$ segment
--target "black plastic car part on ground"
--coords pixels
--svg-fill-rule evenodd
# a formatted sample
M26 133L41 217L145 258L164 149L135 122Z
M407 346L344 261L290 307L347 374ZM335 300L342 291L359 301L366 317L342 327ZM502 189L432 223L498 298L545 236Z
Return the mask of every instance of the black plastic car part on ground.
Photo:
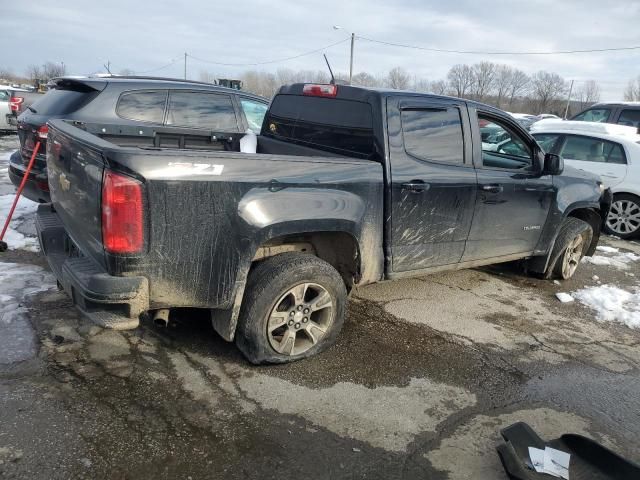
M536 472L530 459L529 448L543 449L549 447L571 454L568 472L568 477L572 480L634 480L640 478L640 466L625 459L616 453L588 438L580 435L567 433L556 439L545 441L538 436L528 424L519 422L502 430L501 434L504 440L497 448L502 463L511 480L540 480L554 478L550 475Z
M572 276L582 255L593 255L612 197L592 175L563 166L561 157L543 153L533 138L510 115L489 106L454 98L344 86L299 84L281 88L265 117L255 154L226 151L227 140L172 127L110 125L56 120L49 121L48 164L52 204L39 208L37 225L42 248L58 279L80 309L100 324L123 329L135 325L140 312L183 307L211 309L214 328L227 340L235 339L251 362L285 362L322 350L335 339L344 314L344 297L355 285L527 258L528 270L549 276ZM489 145L481 141L480 125L503 130L498 143ZM336 278L342 279L344 289L336 287Z
M127 129L133 134L136 126L147 127L151 126L177 128L196 137L209 136L227 139L229 149L238 149L237 136L250 128L258 134L269 100L248 93L200 82L140 77L98 77L94 78L62 78L52 81L49 92L30 105L18 118L17 126L21 149L11 156L9 170L11 181L18 187L23 177L35 144L38 140L47 143L47 121L60 118L70 120L80 127L86 123L100 123L109 131L119 134L119 128ZM46 202L50 201L46 167L46 155L44 147L38 155L24 192L25 196L35 201ZM165 134L158 127L156 138L149 139L149 146L166 147L179 146L180 137Z

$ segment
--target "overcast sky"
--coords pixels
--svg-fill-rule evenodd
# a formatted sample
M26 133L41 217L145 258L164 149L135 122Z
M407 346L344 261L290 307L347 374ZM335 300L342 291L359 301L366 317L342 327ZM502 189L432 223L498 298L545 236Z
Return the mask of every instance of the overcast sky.
M242 0L111 0L98 2L90 0L2 0L3 5L0 30L4 32L0 65L22 73L29 64L40 64L46 61L65 62L68 73L83 74L104 71L102 65L110 59L113 73L126 69L165 76L183 76L183 52L199 58L222 63L256 63L289 57L346 39L352 30L359 36L385 41L445 49L496 51L539 51L639 46L640 0L581 1L555 0L432 1L426 0L368 1ZM365 71L378 75L398 65L419 77L434 80L444 77L451 65L486 60L511 64L531 74L540 69L553 71L578 83L593 78L601 84L603 100L620 100L627 80L640 74L640 50L570 55L524 56L472 55L428 52L388 46L356 40L354 72ZM292 60L255 67L238 67L209 64L188 59L188 77L197 79L200 71L205 70L225 76L234 76L249 68L274 71L280 68L303 69L325 69L320 52ZM348 71L349 43L345 42L325 50L335 70ZM333 30L332 25L342 25L342 30ZM159 69L174 60L174 65Z

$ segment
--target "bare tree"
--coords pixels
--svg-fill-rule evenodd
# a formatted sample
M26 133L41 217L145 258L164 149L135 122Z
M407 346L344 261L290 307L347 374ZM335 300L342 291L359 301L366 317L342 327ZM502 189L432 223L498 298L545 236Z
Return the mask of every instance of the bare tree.
M394 89L399 89L401 90L408 89L410 84L410 76L402 67L396 67L389 71L386 82L388 87Z
M378 79L372 75L366 72L359 72L353 76L352 81L353 84L365 87L376 87L381 86Z
M529 76L521 70L516 69L512 69L510 77L510 82L508 91L509 99L509 107L511 108L514 102L517 97L524 94L528 91L531 86L531 80Z
M624 92L624 101L640 101L640 75L637 78L629 80L628 84Z
M464 97L468 96L474 81L474 74L472 68L467 65L457 64L450 69L447 75L448 84L453 94L458 97Z
M241 76L241 79L243 83L243 88L253 93L270 99L276 92L280 85L277 80L275 75L271 73L253 70L244 72Z
M47 80L58 77L66 75L66 66L62 63L46 62L42 67L42 72L43 78Z
M37 79L42 79L43 75L41 67L36 65L29 65L26 70L26 74L29 79L33 81Z
M2 79L11 82L15 80L16 78L15 74L9 69L2 67L0 67L0 79Z
M411 90L418 92L431 92L431 82L425 79L421 79L416 77L414 77L411 87L410 86Z
M512 67L505 65L498 65L496 68L496 72L494 84L496 99L495 103L498 108L502 108L502 104L504 100L508 95L512 81L513 71Z
M430 85L429 90L433 93L437 95L446 95L447 91L447 85L445 81L443 80L437 80L439 81L434 81L430 82Z
M496 73L496 65L491 62L484 61L474 65L471 67L473 74L473 80L472 91L475 98L480 101L484 101L486 96L490 94L494 85Z
M600 92L601 90L598 84L595 80L587 80L584 84L577 92L577 98L580 105L580 111L600 101Z
M564 79L557 74L544 71L541 70L534 74L531 80L532 84L532 95L534 102L535 113L543 113L558 107L557 103L566 92L566 83Z

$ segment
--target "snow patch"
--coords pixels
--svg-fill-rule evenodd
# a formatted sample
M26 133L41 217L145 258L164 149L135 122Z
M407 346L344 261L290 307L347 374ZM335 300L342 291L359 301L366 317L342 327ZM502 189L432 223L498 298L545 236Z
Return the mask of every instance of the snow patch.
M10 249L22 249L35 252L39 250L38 242L36 237L21 233L18 229L23 223L33 220L38 204L22 196L18 202L8 229L5 235L4 239L8 244ZM14 200L14 195L0 195L0 229L4 225Z
M631 328L640 328L640 288L635 286L632 292L611 285L599 285L601 286L589 287L577 291L573 293L573 297L585 305L593 309L597 312L597 320L604 322L614 322L621 323Z
M606 253L618 253L620 249L616 248L607 246L598 246L597 245L596 250L599 251Z
M591 257L583 257L582 262L602 266L610 266L622 270L628 269L630 263L640 260L640 255L637 255L631 252L627 252L623 253L619 253L611 257L607 257L599 255L595 255Z

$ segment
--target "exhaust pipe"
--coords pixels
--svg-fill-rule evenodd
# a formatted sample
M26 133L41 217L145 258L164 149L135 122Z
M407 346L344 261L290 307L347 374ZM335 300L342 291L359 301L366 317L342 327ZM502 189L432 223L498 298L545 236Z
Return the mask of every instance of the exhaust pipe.
M169 323L169 319L170 309L160 309L155 311L153 318L154 324L159 327L167 327Z

